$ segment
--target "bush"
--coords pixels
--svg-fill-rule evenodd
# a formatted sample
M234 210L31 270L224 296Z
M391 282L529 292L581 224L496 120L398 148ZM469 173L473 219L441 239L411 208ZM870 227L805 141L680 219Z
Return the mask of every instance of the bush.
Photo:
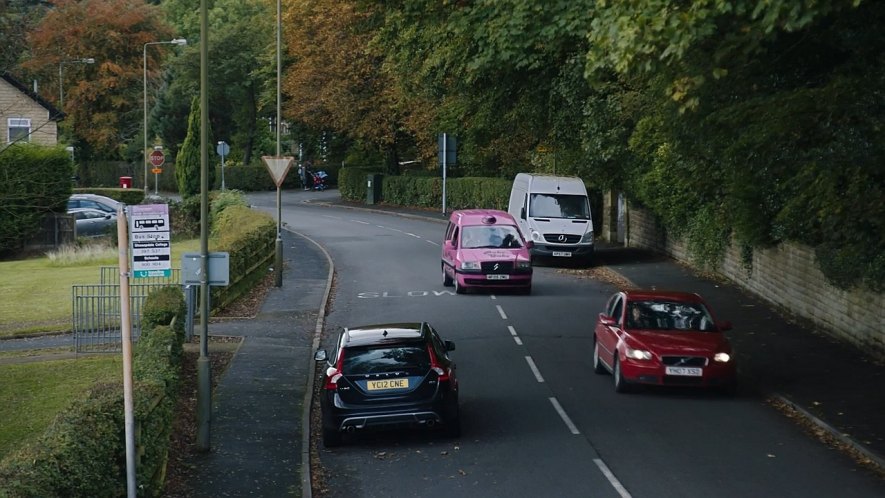
M28 144L13 144L0 151L0 206L3 206L3 214L0 218L0 256L9 254L21 248L23 244L40 230L42 220L48 213L55 212L64 213L66 209L66 202L72 191L71 178L73 170L69 155L62 147L45 147Z

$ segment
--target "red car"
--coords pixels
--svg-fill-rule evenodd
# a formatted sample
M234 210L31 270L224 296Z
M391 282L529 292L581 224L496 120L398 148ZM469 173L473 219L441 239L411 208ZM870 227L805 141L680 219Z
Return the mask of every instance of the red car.
M694 293L630 290L616 293L609 299L603 312L598 315L594 333L593 365L596 373L612 372L616 392L626 392L635 384L718 387L730 392L736 387L736 369L732 349L724 332L731 329L731 322L716 320L709 307L699 295Z

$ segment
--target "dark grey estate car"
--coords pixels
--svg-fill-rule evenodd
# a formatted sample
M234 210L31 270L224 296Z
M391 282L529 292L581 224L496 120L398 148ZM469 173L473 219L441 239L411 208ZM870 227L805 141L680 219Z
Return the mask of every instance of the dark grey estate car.
M324 363L326 368L321 380L322 433L324 445L329 447L341 444L343 433L372 428L390 428L399 426L432 428L439 425L449 436L457 437L461 434L458 399L458 384L454 363L447 355L456 348L452 341L444 341L427 322L369 325L344 329L338 336L335 350L330 357L324 349L316 352L315 359Z

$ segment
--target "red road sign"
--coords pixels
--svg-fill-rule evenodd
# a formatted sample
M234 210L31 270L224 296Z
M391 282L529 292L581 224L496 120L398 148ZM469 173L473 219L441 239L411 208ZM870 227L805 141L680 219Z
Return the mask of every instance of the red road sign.
M150 153L149 158L150 162L153 166L158 167L162 166L165 162L165 157L163 152L159 150L155 150Z

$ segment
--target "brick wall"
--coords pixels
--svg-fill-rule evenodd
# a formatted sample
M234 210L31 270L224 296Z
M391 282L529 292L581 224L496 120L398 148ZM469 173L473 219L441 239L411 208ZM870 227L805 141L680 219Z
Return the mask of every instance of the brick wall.
M721 265L713 270L761 298L798 316L811 321L826 333L872 352L880 358L885 358L885 294L858 289L847 291L839 289L829 284L817 265L813 249L799 244L785 243L773 248L754 250L750 267L744 264L739 246L732 244L728 249ZM649 248L666 254L684 263L692 265L690 254L684 243L667 236L649 212L628 204L628 246Z
M30 142L34 144L50 146L57 144L57 122L50 119L49 110L0 77L0 148L8 142L8 118L31 118L31 130Z

